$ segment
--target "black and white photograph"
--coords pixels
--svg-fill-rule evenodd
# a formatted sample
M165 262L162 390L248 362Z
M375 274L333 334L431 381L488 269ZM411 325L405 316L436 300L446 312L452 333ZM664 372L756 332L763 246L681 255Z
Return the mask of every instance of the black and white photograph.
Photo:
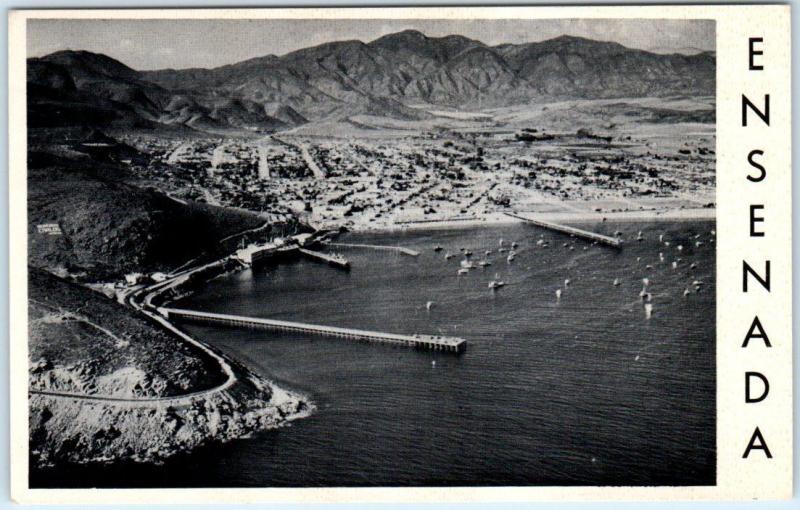
M505 19L408 18L27 19L26 52L28 484L33 488L609 487L691 487L717 484L717 25L714 19L595 18Z

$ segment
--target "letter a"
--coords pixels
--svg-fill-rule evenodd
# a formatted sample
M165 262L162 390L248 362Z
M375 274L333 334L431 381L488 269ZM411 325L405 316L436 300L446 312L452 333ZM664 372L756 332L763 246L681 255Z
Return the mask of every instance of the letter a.
M766 347L770 348L772 347L767 335L758 317L754 315L754 318L750 328L746 336L742 345L742 349L748 347L750 339L763 339ZM758 333L754 332L758 329Z
M743 455L743 458L748 458L749 454L751 450L763 450L767 458L771 460L772 455L758 427L757 426L753 434ZM758 440L758 444L756 444L756 440Z

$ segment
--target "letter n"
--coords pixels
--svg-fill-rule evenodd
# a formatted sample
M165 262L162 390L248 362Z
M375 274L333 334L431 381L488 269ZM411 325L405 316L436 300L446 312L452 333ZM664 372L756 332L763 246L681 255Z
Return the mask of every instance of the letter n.
M753 276L769 293L770 289L770 262L768 259L765 264L765 271L766 275L763 279L746 261L743 261L743 292L748 292L748 274Z
M763 450L767 458L771 460L772 455L758 427L756 427L744 453L742 458L747 458L752 450Z
M769 107L770 101L770 95L765 93L764 100L764 107L763 111L759 109L744 95L742 95L742 126L746 127L748 125L747 118L747 112L749 108L751 110L762 119L767 126L769 126L770 120L770 111Z

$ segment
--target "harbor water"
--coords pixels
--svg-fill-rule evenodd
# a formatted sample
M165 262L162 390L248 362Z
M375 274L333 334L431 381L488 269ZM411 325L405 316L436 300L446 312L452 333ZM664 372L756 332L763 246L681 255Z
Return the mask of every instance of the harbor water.
M355 342L343 339L185 323L180 327L239 360L258 374L308 396L316 406L314 414L282 428L176 457L160 466L120 465L101 468L78 467L54 481L46 472L33 474L32 483L51 486L188 487L556 485L707 485L715 483L715 248L712 221L602 223L579 226L608 235L619 229L625 242L621 251L524 224L343 235L338 240L345 243L399 245L421 252L418 257L361 248L337 248L353 265L349 272L304 259L248 270L214 280L175 307L396 333L446 335L467 339L467 351L461 355ZM471 251L474 263L486 259L491 265L458 275L463 248ZM513 261L499 251L501 238L505 250L518 243ZM506 285L491 291L491 280L501 280Z

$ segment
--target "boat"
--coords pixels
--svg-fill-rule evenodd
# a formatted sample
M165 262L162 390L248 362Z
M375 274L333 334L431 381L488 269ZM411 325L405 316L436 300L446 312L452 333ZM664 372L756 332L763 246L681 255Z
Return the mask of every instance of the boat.
M445 259L448 260L454 256L450 253L448 251L445 255Z
M511 262L513 261L515 257L515 253L513 252L512 252L508 255L507 260L507 262Z
M508 251L504 248L501 248L497 251L500 253L504 253Z
M516 248L518 245L518 243L516 242L512 242L511 246L512 248Z
M619 286L620 285L620 281L619 278L615 278L613 282L614 287L615 286Z
M492 265L490 264L492 263L487 260L482 260L478 262L478 265L481 267L486 267Z
M485 253L486 256L488 256L492 254L492 250L486 250Z
M489 282L488 287L488 288L492 289L496 289L504 286L505 282L499 279L499 277L497 273L496 272L495 277L492 281Z
M472 254L472 252L468 250L465 250L464 252L464 256L466 257L470 257Z
M442 249L443 248L439 245L438 245L434 247L434 251L437 252L441 251Z
M458 275L464 275L468 273L469 271L469 269L467 268L462 268L458 270Z
M460 262L461 268L469 270L470 269L474 268L474 265L470 261L465 259Z

